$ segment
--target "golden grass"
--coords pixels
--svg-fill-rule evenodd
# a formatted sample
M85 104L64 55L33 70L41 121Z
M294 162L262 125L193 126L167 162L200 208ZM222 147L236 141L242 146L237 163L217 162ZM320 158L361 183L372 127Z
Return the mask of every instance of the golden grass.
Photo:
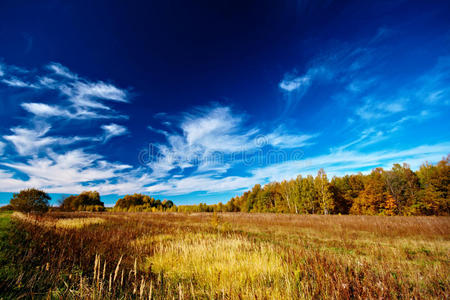
M80 229L87 226L92 225L99 225L104 223L105 221L104 219L99 217L81 218L66 218L62 219L44 218L37 218L36 216L28 215L24 214L20 212L14 212L12 215L13 218L40 226L53 227L59 229Z
M253 243L241 236L197 233L179 236L169 241L166 237L156 245L156 253L145 260L144 269L150 269L158 274L162 272L171 280L186 283L191 282L201 290L207 290L209 295L222 294L244 294L257 288L263 292L264 297L280 295L285 287L284 277L288 269L274 246L268 243Z
M69 286L58 295L75 298L105 298L198 299L275 299L360 298L364 299L381 298L449 298L450 274L450 217L376 217L354 216L312 216L228 213L219 214L145 213L54 213L35 219L22 214L14 214L15 218L27 224L45 224L46 235L34 230L32 226L24 227L38 243L47 247L28 250L33 259L42 258L38 265L53 272L54 286ZM70 279L61 283L61 265L73 269ZM76 227L74 231L56 230ZM48 249L44 257L43 250Z

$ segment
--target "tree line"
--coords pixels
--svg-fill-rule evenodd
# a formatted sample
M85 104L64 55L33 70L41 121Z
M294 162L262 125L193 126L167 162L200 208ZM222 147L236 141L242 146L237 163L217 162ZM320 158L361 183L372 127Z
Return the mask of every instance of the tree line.
M450 202L449 198L450 180L450 174L449 155L436 164L425 163L415 172L411 170L409 165L394 164L390 171L379 168L373 169L371 173L366 175L361 173L336 177L329 180L324 170L320 169L315 177L310 175L306 176L299 175L297 178L280 182L272 182L263 186L257 184L251 189L238 196L232 198L225 204L221 203L210 205L205 204L178 206L178 211L185 212L262 212L308 214L346 214L369 215L450 215Z
M324 170L320 169L315 177L310 175L305 177L300 175L295 179L279 182L272 182L262 187L258 184L248 191L231 199L227 204L215 206L225 211L295 213L302 214L351 214L374 215L450 215L449 191L450 185L450 174L449 155L435 165L425 163L415 172L411 170L409 165L394 164L391 170L376 168L368 176L361 173L328 179Z

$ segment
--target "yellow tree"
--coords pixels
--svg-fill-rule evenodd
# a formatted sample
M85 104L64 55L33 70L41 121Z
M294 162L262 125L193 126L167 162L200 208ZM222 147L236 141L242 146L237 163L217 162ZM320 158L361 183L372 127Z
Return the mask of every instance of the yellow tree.
M317 192L318 198L320 202L320 207L323 213L324 214L328 214L332 211L334 207L334 203L330 189L330 184L329 184L327 176L324 170L321 168L318 172L318 173L315 179L315 188Z
M384 172L382 168L375 168L368 177L367 176L364 188L359 194L359 196L355 199L349 213L354 214L375 215L379 213L384 209L388 193L387 192L387 188L383 176Z
M450 214L450 167L449 160L450 156L446 156L448 157L440 161L437 165L433 165L426 163L419 168L421 169L417 172L422 190L420 194L420 200L422 208L422 213L433 215L446 215Z

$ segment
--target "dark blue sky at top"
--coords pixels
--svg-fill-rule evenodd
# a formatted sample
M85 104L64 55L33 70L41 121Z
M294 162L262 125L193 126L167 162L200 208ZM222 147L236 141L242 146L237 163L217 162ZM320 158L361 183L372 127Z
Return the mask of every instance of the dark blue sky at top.
M297 174L314 174L321 166L332 175L363 171L379 166L388 167L394 162L408 162L415 168L425 160L436 161L449 153L450 53L450 1L332 1L323 1L38 1L0 1L0 63L3 67L3 81L0 85L0 191L11 192L21 187L36 186L54 193L76 193L83 189L99 189L104 195L144 192L186 203L223 201L258 182L291 178ZM60 109L72 100L59 88L69 82L103 82L125 92L126 96L106 101L108 108L94 108L101 115L112 111L124 117L100 118L52 116L25 109L24 103L40 103ZM74 157L85 162L77 170L83 173L101 160L115 165L104 167L105 177L97 176L78 179L65 185L25 167L46 159L71 181L66 168L54 158L74 150L99 157ZM237 150L235 143L242 143L242 149L252 157L262 139L264 156L271 150L283 151L288 156L297 151L303 152L301 161L266 161L258 165L244 163L231 157ZM185 157L167 163L169 154L190 153L204 157L215 151L222 152L225 161L205 169ZM158 164L146 164L139 160L139 154L154 143L159 153L164 153ZM17 79L32 85L45 75L60 80L57 87L19 86L10 80ZM71 78L49 73L49 66L53 62L77 75ZM46 142L45 137L83 137L70 142ZM26 152L12 135L28 140L34 146ZM34 129L35 139L12 128ZM130 168L114 169L120 164L126 164ZM101 126L117 124L109 131Z

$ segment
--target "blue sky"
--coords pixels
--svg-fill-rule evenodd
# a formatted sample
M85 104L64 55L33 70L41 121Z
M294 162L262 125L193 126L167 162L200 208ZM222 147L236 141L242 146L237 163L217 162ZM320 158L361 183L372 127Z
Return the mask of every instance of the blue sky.
M0 203L7 203L12 193L28 187L41 188L53 194L54 198L87 190L98 190L107 204L112 204L121 195L138 192L174 200L176 204L225 201L258 183L293 178L300 174L316 174L321 167L331 176L359 172L367 172L376 167L390 168L392 164L406 162L415 170L425 161L436 162L450 152L450 3L446 1L330 1L166 1L135 3L115 1L1 1L0 9Z

